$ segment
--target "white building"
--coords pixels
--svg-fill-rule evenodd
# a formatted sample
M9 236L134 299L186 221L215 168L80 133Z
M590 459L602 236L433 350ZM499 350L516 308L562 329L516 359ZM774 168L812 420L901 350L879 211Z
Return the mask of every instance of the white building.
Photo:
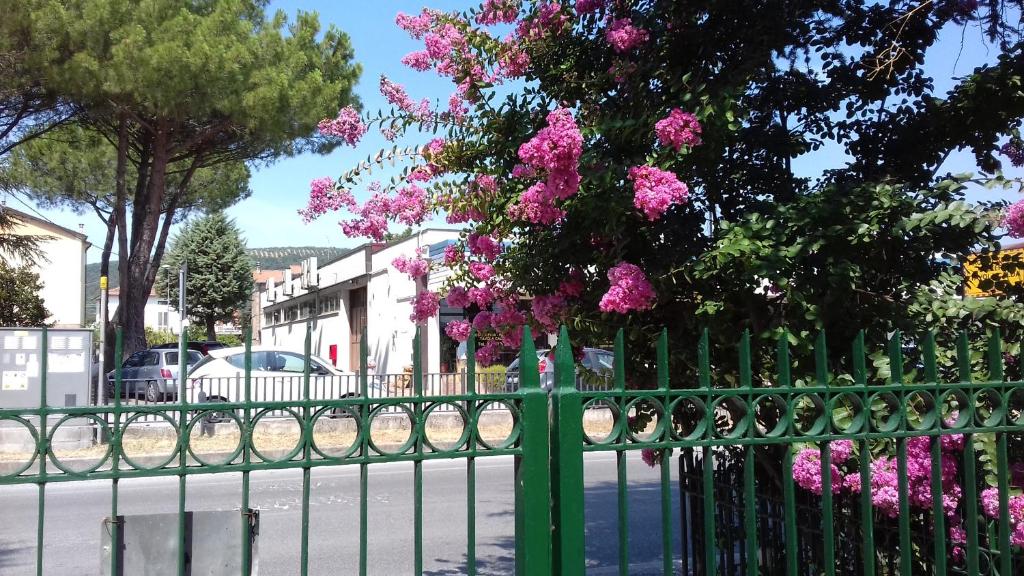
M85 325L85 276L86 254L90 245L85 234L62 227L37 217L0 205L0 210L14 217L15 225L10 233L16 235L46 237L39 243L40 255L33 266L43 285L41 292L45 307L51 315L46 322L52 326L63 328L79 328ZM24 263L8 254L0 254L8 264L17 267Z
M144 327L159 331L168 331L177 335L180 318L178 312L170 305L165 295L161 297L152 291L147 300L144 311ZM119 304L119 286L109 289L108 296L108 314L112 319ZM100 307L97 302L95 323L100 324Z
M358 371L360 342L363 328L367 331L370 373L398 375L412 365L413 341L416 326L410 319L412 298L424 287L390 265L397 256L419 254L434 261L425 288L438 290L450 272L442 264L444 247L457 240L459 233L453 230L426 229L406 239L386 244L366 244L350 250L304 277L287 271L282 283L267 282L259 296L261 312L261 345L278 346L299 352L303 350L307 322L312 326L311 351L343 370ZM447 322L463 319L463 310L446 308L442 300L441 314L426 323L423 332L422 350L426 373L455 371L455 345L441 329Z

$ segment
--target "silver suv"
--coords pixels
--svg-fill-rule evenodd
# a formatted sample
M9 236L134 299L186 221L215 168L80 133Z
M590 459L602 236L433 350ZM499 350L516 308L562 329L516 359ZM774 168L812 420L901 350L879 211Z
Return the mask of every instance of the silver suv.
M177 395L177 379L179 367L179 351L168 349L149 349L134 353L122 363L122 397L143 399L148 402L156 402L175 399ZM201 352L194 350L187 350L186 363L190 367L198 363L204 356ZM114 397L114 370L107 374L108 399Z

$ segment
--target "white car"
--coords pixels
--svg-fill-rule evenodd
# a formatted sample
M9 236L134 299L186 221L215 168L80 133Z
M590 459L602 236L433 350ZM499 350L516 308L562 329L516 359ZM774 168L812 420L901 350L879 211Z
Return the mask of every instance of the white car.
M272 347L253 347L251 352L250 399L254 402L279 401L296 401L304 399L304 354ZM230 347L213 350L190 370L186 383L190 402L228 401L240 402L245 400L245 347ZM357 374L337 369L325 360L315 356L310 356L310 398L331 400L359 394L359 378Z

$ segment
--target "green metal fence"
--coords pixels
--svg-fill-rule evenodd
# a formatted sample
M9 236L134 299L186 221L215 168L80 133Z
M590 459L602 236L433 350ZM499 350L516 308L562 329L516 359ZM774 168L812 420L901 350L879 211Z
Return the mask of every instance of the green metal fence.
M988 343L986 379L974 381L966 336L957 341L957 382L939 383L935 341L930 334L921 341L920 383L905 383L903 350L898 333L889 343L890 375L886 383L869 383L863 337L852 344L852 382L838 387L830 377L824 335L815 342L814 380L793 383L787 338L778 341L776 373L770 382L754 378L749 335L738 346L738 385L714 385L710 345L705 333L696 352L696 382L670 382L669 341L664 331L656 342L656 383L642 390L626 389L626 352L621 332L614 342L614 387L598 391L579 391L568 333L563 327L555 354L555 385L550 394L540 388L536 353L530 329L524 327L518 391L479 394L475 385L474 336L469 341L466 394L424 396L419 345L414 345L413 396L371 399L363 372L360 395L330 400L309 398L309 331L302 401L251 401L250 362L245 363L244 400L212 405L188 403L139 406L123 405L117 392L113 405L65 408L46 406L45 333L39 409L0 409L0 424L25 427L36 448L20 467L0 469L0 485L38 485L37 574L42 574L46 540L45 511L47 484L95 479L111 481L110 535L115 550L119 545L118 481L158 476L178 478L179 542L184 542L189 475L241 472L242 556L250 557L249 474L263 470L302 469L300 575L309 572L310 474L313 467L359 465L359 574L367 574L368 468L378 462L412 462L414 572L423 573L423 462L432 459L462 459L466 468L466 571L476 573L476 459L500 455L515 456L515 562L517 575L584 574L587 570L584 459L587 452L613 451L616 458L618 533L618 573L631 574L627 452L640 450L660 468L660 518L649 519L657 528L665 574L988 574L1011 575L1024 566L1013 530L1024 540L1024 507L1019 480L1011 477L1010 454L1018 454L1024 425L1024 388L1004 379L1002 351L998 333ZM167 421L177 437L169 458L153 461L131 456L125 440L133 422L154 415ZM84 422L97 429L102 454L84 467L62 460L51 444L58 428ZM270 414L290 414L302 433L294 448L278 454L259 449L254 432ZM238 427L235 449L212 459L196 449L195 433L211 421ZM411 433L398 446L375 442L370 430L375 419L396 411L407 415ZM461 437L445 445L430 441L426 421L441 408L458 413L465 424ZM922 487L909 485L908 444L916 446L927 437L929 502L913 499ZM511 413L513 430L502 442L491 442L477 429L481 414L497 405ZM877 510L878 462L889 449L897 479L890 510ZM316 432L321 423L341 418L355 427L348 447L322 446ZM820 489L802 487L793 470L806 449L820 472ZM586 425L585 413L599 409L611 415L609 427L596 431ZM951 466L943 437L963 444ZM837 473L858 485L858 490L839 490ZM852 442L853 452L832 460L842 441ZM119 574L119 554L110 554L111 574ZM176 572L187 573L183 545ZM680 510L673 510L673 494L679 490ZM681 533L672 533L676 513ZM995 503L983 501L995 489ZM673 480L674 457L680 472Z

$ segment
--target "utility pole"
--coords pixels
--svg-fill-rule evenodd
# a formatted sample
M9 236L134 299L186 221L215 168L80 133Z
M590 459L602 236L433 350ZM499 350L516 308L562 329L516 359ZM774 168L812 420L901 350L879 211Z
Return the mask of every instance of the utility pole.
M185 403L186 388L187 364L187 329L188 325L186 303L186 294L187 262L183 262L179 270L179 379L179 402Z
M95 393L96 405L103 403L110 399L105 398L107 389L106 382L105 362L106 344L107 320L108 276L101 276L99 280L100 294L99 312L100 318L99 350L96 389Z

